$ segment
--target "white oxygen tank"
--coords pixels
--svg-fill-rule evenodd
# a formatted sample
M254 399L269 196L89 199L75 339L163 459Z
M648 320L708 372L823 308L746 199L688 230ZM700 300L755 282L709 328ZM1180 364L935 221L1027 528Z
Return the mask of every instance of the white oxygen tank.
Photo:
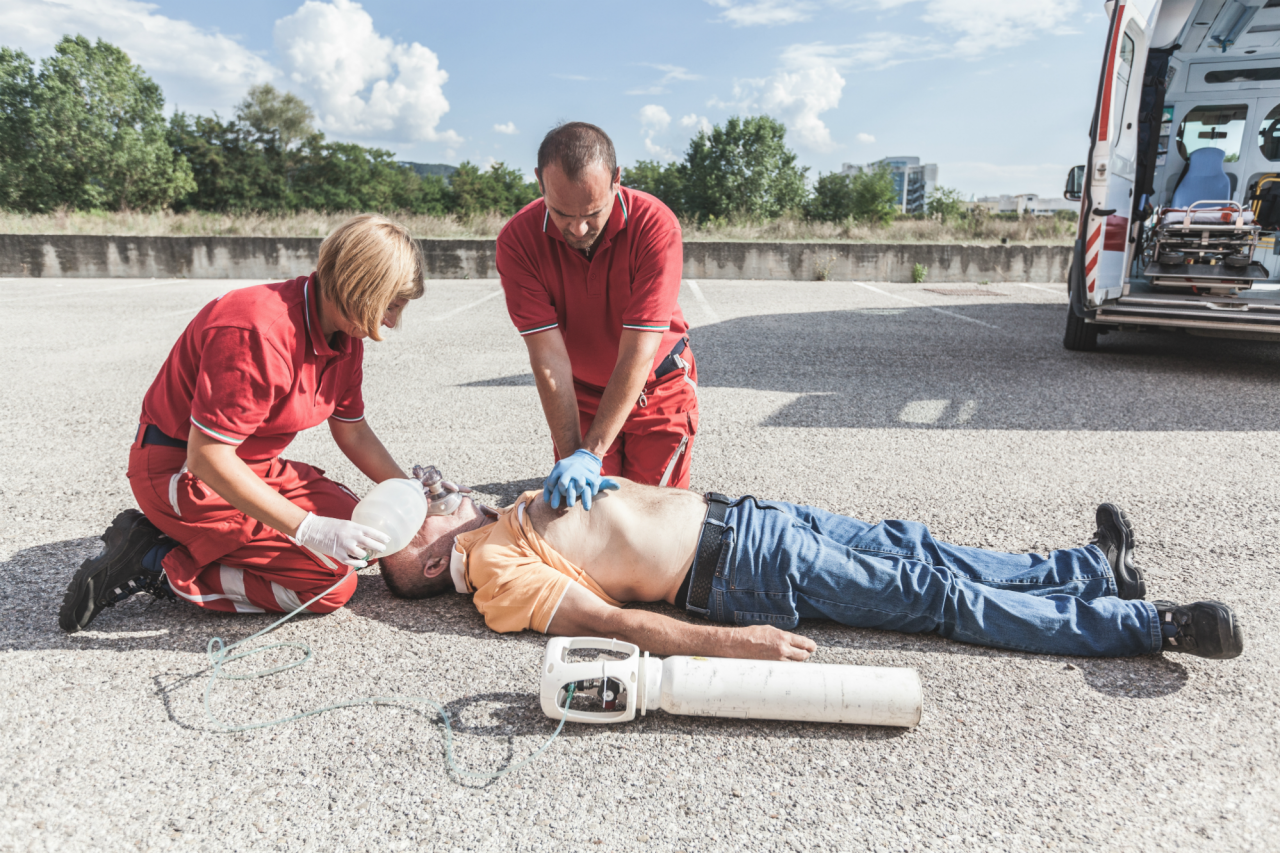
M659 707L669 713L683 715L911 727L919 724L923 701L922 684L916 669L677 656L661 660Z
M683 715L912 727L920 722L923 704L922 682L915 669L681 656L654 659L634 645L610 639L554 637L548 644L541 676L541 705L549 718L592 723L624 722L659 708L672 714ZM574 696L593 697L600 709L572 708ZM583 653L597 652L596 660L571 659L570 652Z
M368 559L385 556L395 553L406 547L420 529L426 517L428 506L421 482L415 479L390 479L378 484L357 504L352 513L351 521L374 528L390 537L390 541L385 549L377 553L369 555Z

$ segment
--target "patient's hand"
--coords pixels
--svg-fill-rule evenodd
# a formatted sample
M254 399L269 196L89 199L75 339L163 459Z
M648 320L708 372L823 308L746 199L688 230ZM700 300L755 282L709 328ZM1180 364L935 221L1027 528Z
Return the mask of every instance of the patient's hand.
M770 660L787 660L802 661L807 660L816 648L816 643L809 638L781 630L769 625L756 625L733 629L733 634L730 644L728 657Z

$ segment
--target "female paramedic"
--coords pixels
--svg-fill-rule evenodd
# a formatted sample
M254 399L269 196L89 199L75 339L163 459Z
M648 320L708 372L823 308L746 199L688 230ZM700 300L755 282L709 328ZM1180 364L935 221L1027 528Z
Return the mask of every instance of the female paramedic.
M405 228L376 215L362 215L345 222L322 242L316 272L294 280L233 290L203 308L182 334L144 397L139 428L130 450L127 477L141 509L121 512L104 535L103 552L83 563L68 587L58 618L64 632L81 631L103 610L138 592L184 599L201 607L228 612L290 611L344 580L308 609L327 614L348 602L356 587L355 569L388 542L382 533L350 521L356 495L308 464L279 458L298 432L326 422L340 451L373 482L406 477L365 419L362 385L363 338L382 340L378 326L395 327L406 304L424 293L423 257Z

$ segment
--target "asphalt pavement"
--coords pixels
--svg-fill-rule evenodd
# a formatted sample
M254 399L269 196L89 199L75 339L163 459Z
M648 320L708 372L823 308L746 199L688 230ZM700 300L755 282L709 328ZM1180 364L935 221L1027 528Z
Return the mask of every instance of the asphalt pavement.
M1010 653L925 637L802 622L819 662L916 667L924 682L924 717L916 730L651 716L618 726L571 725L536 763L489 785L448 774L439 720L420 705L358 706L251 733L220 733L203 715L207 639L239 640L271 623L272 616L218 614L138 595L69 638L55 620L66 583L118 510L134 505L124 473L142 396L184 325L208 299L253 282L0 279L0 732L0 850L414 850L553 851L1280 850L1280 631L1279 344L1175 335L1108 334L1095 354L1063 350L1064 286L713 281L686 283L680 294L700 372L701 424L694 447L693 488L803 502L867 519L904 518L926 522L937 537L969 546L1040 552L1087 542L1097 502L1116 501L1131 515L1151 598L1217 599L1235 606L1248 637L1244 656L1224 663L1176 655L1107 660ZM300 618L277 631L278 639L310 644L315 660L269 679L220 683L211 703L224 721L261 721L358 696L434 696L455 716L457 761L471 770L496 770L529 756L554 730L537 703L543 636L492 634L463 595L409 603L392 598L375 572L364 572L350 606L330 616ZM497 505L538 484L551 465L551 448L524 352L494 281L432 281L401 329L366 351L365 392L370 422L403 465L435 464ZM287 455L313 462L361 494L369 487L320 428L300 436Z

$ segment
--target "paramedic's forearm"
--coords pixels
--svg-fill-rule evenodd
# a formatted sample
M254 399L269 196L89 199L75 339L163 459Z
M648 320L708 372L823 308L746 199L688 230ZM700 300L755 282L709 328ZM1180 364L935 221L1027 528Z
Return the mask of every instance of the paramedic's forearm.
M233 506L251 517L284 534L293 536L308 513L285 498L265 483L236 455L234 446L213 440L192 426L189 434L187 463L188 471Z
M663 336L662 332L641 332L633 330L622 330L617 361L605 389L597 412L581 446L602 459L622 428L638 399L652 368L654 358Z
M563 458L571 455L582 446L576 395L573 384L571 363L559 328L525 337L531 365L543 410L558 454Z
M377 484L391 478L408 479L408 474L397 464L365 419L355 422L346 422L336 419L329 419L329 426L335 442L343 453L359 470Z

